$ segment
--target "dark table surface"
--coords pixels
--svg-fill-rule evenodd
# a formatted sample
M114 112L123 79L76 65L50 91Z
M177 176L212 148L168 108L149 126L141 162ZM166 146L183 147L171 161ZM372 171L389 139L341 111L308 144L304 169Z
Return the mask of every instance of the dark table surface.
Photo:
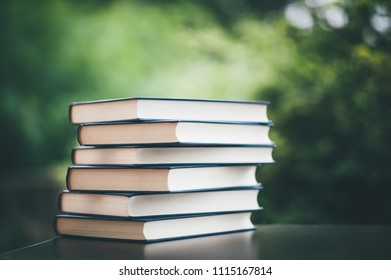
M59 237L0 255L0 259L259 259L314 260L373 259L391 259L391 225L384 225L380 226L368 225L258 225L256 231L212 236L146 244L122 241L99 240L67 237Z

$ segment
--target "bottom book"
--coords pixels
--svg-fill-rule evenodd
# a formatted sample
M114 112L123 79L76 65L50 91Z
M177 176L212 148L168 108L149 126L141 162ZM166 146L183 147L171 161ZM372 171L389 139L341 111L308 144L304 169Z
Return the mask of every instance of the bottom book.
M143 218L136 218L128 219L88 216L66 215L57 215L54 226L57 233L61 235L72 236L129 240L144 242L153 242L194 237L234 232L254 230L255 228L251 221L251 212L235 212L237 213L201 215L185 216L165 217L149 219Z
M164 242L140 243L142 242L130 242L122 240L108 240L87 238L61 237L54 239L51 244L51 250L57 259L77 260L81 260L85 259L90 260L108 260L112 259L123 260L182 260L190 259L205 260L228 260L257 259L258 254L257 249L258 244L254 236L255 231L245 231L233 233L207 236L196 238L181 239Z

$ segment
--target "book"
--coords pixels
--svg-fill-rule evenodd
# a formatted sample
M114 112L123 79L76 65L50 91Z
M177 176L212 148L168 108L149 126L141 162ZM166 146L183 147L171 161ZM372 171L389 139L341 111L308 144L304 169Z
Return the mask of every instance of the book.
M98 191L121 192L135 192L139 191L144 192L148 191L153 192L167 192L224 188L234 187L253 186L258 184L255 175L257 165L219 166L209 166L204 166L130 166L126 167L122 166L74 166L68 168L66 180L68 190L73 191Z
M99 147L77 147L73 149L72 156L73 163L77 165L155 165L160 164L160 165L211 164L253 164L270 163L274 162L272 156L273 145L224 146L202 145L194 146L178 146L174 147L168 146L159 146L147 147L143 146Z
M259 192L259 188L245 188L240 189L205 191L193 192L165 193L118 193L114 194L106 193L90 193L62 192L59 197L59 207L61 212L68 213L114 216L123 217L145 217L171 215L177 215L226 212L259 210L260 208L257 201L257 197Z
M103 240L69 237L59 237L51 241L52 245L51 252L55 252L55 258L68 260L73 259L80 260L85 259L89 260L106 259L119 259L123 260L136 259L157 259L161 260L165 259L176 260L182 259L217 260L222 260L231 259L235 260L242 259L257 259L257 245L254 239L254 231L244 231L235 233L208 236L196 238L175 240L168 242L158 242L150 243L132 242L117 240Z
M141 242L152 242L203 236L251 230L256 230L250 219L251 212L237 212L233 213L206 215L181 216L154 218L121 218L71 215L58 215L55 220L54 227L57 234L68 236L76 236L98 238L140 241Z
M207 236L196 238L183 239L173 240L169 242L153 242L149 243L135 242L130 242L126 240L112 240L91 238L59 236L42 242L7 252L0 253L0 260L153 260L161 260L165 259L176 260L189 260L193 259L206 260L222 260L257 259L258 255L264 257L263 246L258 246L258 242L259 236L264 237L264 233L258 234L251 230L233 233ZM270 242L270 247L273 247L274 242ZM262 252L262 255L258 254L258 250ZM279 239L284 241L285 237ZM292 244L297 240L293 239ZM266 235L271 233L266 231ZM286 232L289 233L289 227Z
M134 98L128 98L82 102L75 102L70 105L69 113L70 123L75 124L98 122L106 122L134 120L185 120L243 122L270 123L267 116L267 102L234 101L220 100L190 99L160 98L147 98L136 97Z
M160 122L126 123L112 123L96 124L80 125L77 134L80 145L116 145L139 144L157 144L161 143L176 144L201 144L269 144L273 144L268 136L270 125L256 125L248 123L243 124L227 123L200 122L180 121L162 121Z

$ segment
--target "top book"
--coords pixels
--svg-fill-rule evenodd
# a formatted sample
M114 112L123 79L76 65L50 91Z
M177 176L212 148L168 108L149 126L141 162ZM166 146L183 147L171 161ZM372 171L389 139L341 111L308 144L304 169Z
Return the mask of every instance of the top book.
M144 98L137 97L131 98L104 100L85 102L77 102L70 105L69 111L70 123L77 124L103 122L115 122L137 120L175 120L223 122L237 122L266 123L270 122L267 116L267 108L268 102L263 102L216 100L190 99L158 98Z

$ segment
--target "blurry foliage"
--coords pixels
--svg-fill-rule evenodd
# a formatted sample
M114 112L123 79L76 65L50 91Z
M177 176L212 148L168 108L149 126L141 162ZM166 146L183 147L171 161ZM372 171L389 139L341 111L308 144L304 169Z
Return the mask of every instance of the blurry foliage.
M350 22L343 28L339 29L325 28L321 19L315 21L311 31L304 31L289 27L286 31L289 38L295 42L296 49L292 54L294 62L287 68L280 69L281 79L260 90L259 96L272 102L269 115L275 124L273 135L278 147L274 153L278 164L259 171L269 186L262 197L269 210L265 216L266 221L316 223L320 221L331 223L390 223L391 205L387 202L391 192L387 184L391 179L390 170L391 114L389 107L391 103L391 70L390 35L389 31L382 33L375 31L369 20L375 9L374 1L358 1L357 3L349 2L343 6ZM372 42L365 41L369 31L375 36Z
M268 114L275 124L270 135L277 145L274 154L278 164L261 167L259 179L266 185L259 200L267 209L254 217L256 222L349 223L390 223L390 208L386 200L390 192L386 186L390 179L389 165L390 151L390 70L390 5L386 2L365 0L355 1L249 1L230 0L208 1L67 1L66 0L0 1L0 121L2 130L0 159L2 188L12 185L12 177L18 174L29 184L32 179L17 170L39 166L60 166L65 170L68 164L71 146L76 145L75 128L68 124L68 104L73 101L90 100L134 96L157 96L234 99L259 99L272 101ZM284 15L289 19L287 7L307 15L307 22L288 22ZM327 12L334 11L334 18Z
M161 96L239 99L251 99L258 88L271 76L273 62L278 50L267 50L270 44L277 45L283 39L281 34L275 34L269 26L264 26L255 19L246 19L235 25L235 32L227 32L217 19L213 8L190 1L178 1L171 3L163 1L114 1L110 3L103 1L39 1L33 2L22 0L18 1L2 1L0 9L1 26L0 65L0 80L1 90L0 119L6 132L1 140L3 145L10 148L1 150L1 165L4 169L24 165L44 165L61 161L68 156L70 147L75 144L74 130L67 124L68 106L71 101L102 99L131 96ZM258 43L252 39L252 32L256 34L266 45Z

